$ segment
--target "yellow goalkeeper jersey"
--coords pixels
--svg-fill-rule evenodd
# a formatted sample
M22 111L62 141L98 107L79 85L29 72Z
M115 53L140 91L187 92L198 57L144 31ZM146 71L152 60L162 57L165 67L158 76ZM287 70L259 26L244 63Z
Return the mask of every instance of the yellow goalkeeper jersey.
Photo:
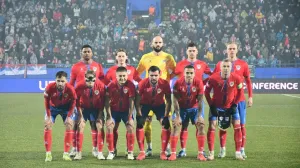
M141 59L137 67L137 70L139 74L142 74L145 70L146 72L146 76L144 77L148 77L148 69L152 66L158 66L161 71L161 78L166 80L169 81L173 77L172 74L174 73L176 65L176 63L172 55L165 52L161 52L158 56L156 54L155 56L153 52L149 52L151 53L144 54Z

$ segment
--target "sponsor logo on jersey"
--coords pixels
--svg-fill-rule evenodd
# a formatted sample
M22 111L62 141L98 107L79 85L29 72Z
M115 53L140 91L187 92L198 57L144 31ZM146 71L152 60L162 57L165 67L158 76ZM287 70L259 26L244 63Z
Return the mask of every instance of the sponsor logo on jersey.
M93 71L97 71L97 67L93 67Z

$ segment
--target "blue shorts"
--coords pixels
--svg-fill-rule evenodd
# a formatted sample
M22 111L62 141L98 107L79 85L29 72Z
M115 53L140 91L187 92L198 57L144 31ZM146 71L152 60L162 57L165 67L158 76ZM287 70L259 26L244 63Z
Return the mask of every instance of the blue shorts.
M191 121L193 125L195 124L198 117L198 108L192 108L184 109L186 108L181 108L180 111L180 117L182 121L182 123L188 123L191 119ZM201 114L200 114L203 119L204 119L204 110L202 110ZM175 111L172 116L173 121L174 120L176 116Z
M240 118L240 124L245 124L246 122L246 101L244 100L245 101L240 101L238 104L237 108Z
M63 121L65 122L65 121L67 117L68 112L70 111L65 108L62 109L51 106L50 107L51 119L54 124L55 122L55 120L58 114L59 115L61 116ZM77 116L77 110L75 107L73 114L70 116L72 120L76 120ZM47 114L45 111L45 119L47 118Z
M159 120L163 118L164 118L165 112L165 106L166 108L165 104L164 104L157 106L145 105L141 105L141 111L143 118L149 117L148 116L148 115L150 111L151 109L156 116L156 119Z
M88 120L91 121L96 121L96 120L98 116L98 109L83 109L82 114L83 112L83 118L86 122Z
M115 123L117 123L121 122L121 120L126 124L128 121L128 116L129 112L121 112L113 111L111 112L112 118L113 119ZM133 116L131 116L132 118L133 120Z
M232 115L232 120L240 120L240 117L238 112L236 112L236 113ZM213 121L217 120L217 116L213 116L210 111L209 113L209 121ZM228 109L221 108L217 108L218 112L221 113L226 111Z

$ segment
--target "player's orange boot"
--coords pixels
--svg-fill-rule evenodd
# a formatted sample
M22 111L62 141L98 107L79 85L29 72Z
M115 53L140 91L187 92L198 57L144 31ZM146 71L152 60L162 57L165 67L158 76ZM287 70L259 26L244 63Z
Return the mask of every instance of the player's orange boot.
M168 159L165 152L161 152L160 155L160 159L163 160L168 160Z
M207 160L203 154L204 153L199 153L197 157L198 160L202 161L206 161Z
M136 159L137 160L144 160L146 156L145 153L145 151L141 151L138 155Z
M175 161L177 159L176 154L177 153L171 153L170 157L167 159L171 161Z

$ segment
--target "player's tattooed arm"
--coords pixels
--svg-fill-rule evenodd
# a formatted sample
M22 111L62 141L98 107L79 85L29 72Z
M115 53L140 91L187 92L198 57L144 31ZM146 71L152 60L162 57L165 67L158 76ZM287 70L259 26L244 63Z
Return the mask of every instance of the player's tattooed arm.
M135 102L135 106L137 113L138 116L141 116L142 115L141 110L140 103L141 99L141 95L140 95L138 87L137 86L136 93Z
M135 101L135 97L130 97L129 100L129 110L128 119L132 119L133 109L134 111L134 106L135 102L133 101Z
M105 102L106 117L107 121L109 119L111 119L111 115L110 102L110 98L108 89L106 89Z
M176 93L178 91L173 88L173 101L174 111L177 117L177 114L179 117L180 113L179 115L180 112L179 111L180 107L179 106L178 99L180 99L180 95Z
M198 104L198 116L201 116L202 109L203 95L204 94L200 94L197 96Z

